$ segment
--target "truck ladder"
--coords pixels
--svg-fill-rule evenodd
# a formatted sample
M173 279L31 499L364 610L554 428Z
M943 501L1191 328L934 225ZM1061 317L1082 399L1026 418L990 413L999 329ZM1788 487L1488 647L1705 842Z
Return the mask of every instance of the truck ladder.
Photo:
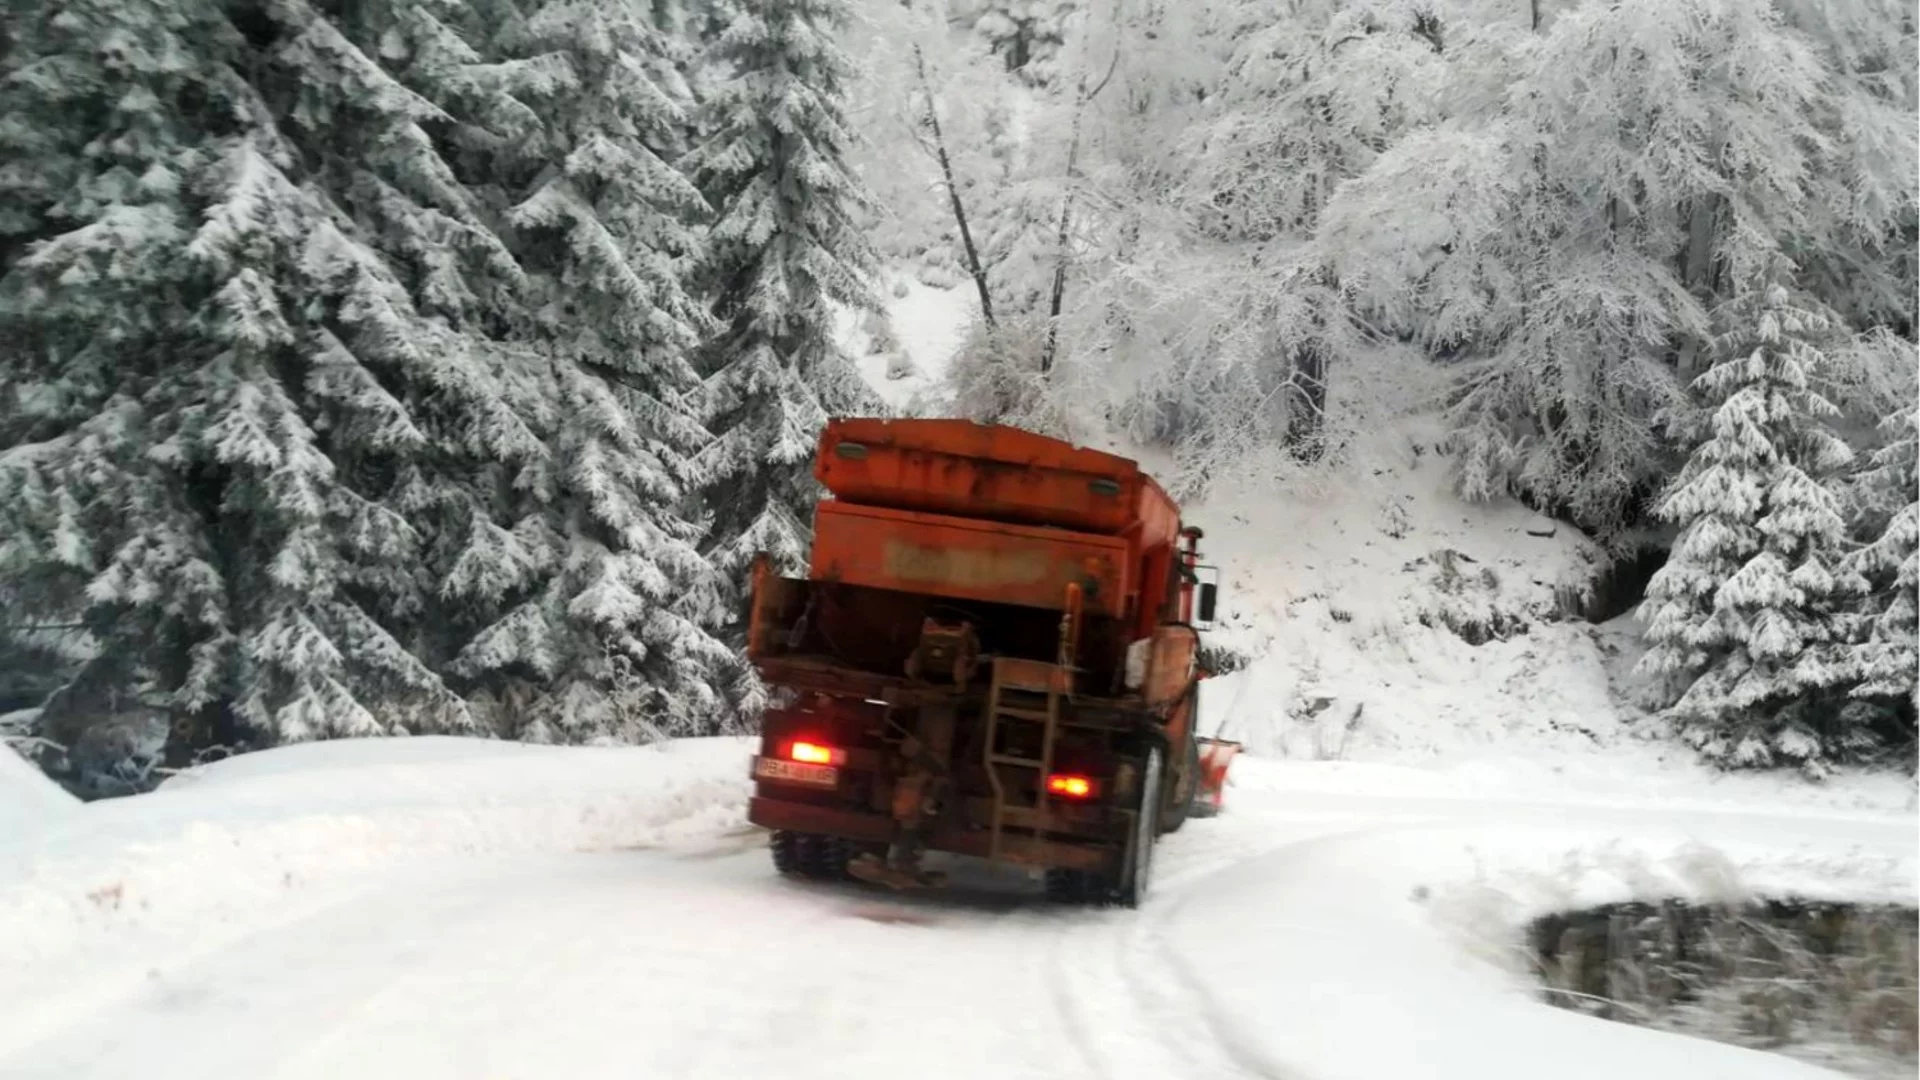
M1004 851L1004 829L1011 796L1025 789L1034 792L1033 815L1043 818L1050 806L1046 780L1053 773L1053 754L1064 701L1069 696L1072 670L1044 662L996 657L986 705L985 766L993 794L989 858L1025 861L1014 851ZM1026 752L1008 752L1003 746L1002 734L1022 729L1039 728L1039 757L1026 756ZM1009 772L1020 777L1022 782L1012 783ZM1019 742L1030 747L1031 738Z

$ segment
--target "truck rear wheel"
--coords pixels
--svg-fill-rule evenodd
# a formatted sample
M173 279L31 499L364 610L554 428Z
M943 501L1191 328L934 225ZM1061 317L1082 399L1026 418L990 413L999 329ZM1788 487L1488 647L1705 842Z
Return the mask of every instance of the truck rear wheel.
M1072 869L1050 868L1045 873L1045 891L1048 899L1055 903L1137 906L1145 899L1150 888L1156 842L1161 831L1164 775L1162 750L1156 747L1149 751L1143 775L1140 807L1129 842L1133 855L1132 863L1117 877Z
M1198 743L1193 732L1189 731L1186 742L1185 767L1182 776L1171 788L1171 801L1161 825L1162 832L1169 834L1178 831L1193 813L1199 792L1200 764Z
M1160 834L1163 774L1163 753L1159 747L1149 749L1143 776L1141 802L1132 840L1133 857L1123 880L1115 891L1114 900L1129 908L1138 907L1146 898L1150 889L1156 842Z
M785 876L827 881L849 880L848 865L856 853L854 845L848 841L823 835L780 830L773 833L770 845L775 869Z

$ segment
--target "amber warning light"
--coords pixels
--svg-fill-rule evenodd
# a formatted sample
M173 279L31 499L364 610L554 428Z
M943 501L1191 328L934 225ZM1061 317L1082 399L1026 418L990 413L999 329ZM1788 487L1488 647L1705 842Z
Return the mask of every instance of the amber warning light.
M1094 782L1086 776L1067 774L1055 774L1048 778L1047 788L1050 794L1071 799L1086 799L1094 794Z

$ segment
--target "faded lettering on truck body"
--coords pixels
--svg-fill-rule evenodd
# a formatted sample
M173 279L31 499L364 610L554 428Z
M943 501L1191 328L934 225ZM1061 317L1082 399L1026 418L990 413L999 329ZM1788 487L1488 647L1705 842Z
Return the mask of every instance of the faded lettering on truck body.
M883 573L902 582L928 586L949 585L972 589L1031 586L1056 576L1053 561L1044 553L1028 549L949 549L931 548L898 539L885 541L883 553Z
M1125 543L1117 538L828 502L817 511L812 567L816 579L952 598L1058 609L1068 584L1079 584L1089 612L1119 615L1115 607L1127 594Z

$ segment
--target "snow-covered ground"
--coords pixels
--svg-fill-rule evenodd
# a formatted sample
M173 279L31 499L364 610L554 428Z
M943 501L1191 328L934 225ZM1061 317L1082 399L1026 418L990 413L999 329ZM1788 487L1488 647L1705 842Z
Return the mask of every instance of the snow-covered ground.
M1584 1018L1537 1003L1510 951L1527 917L1556 907L1640 895L1723 897L1758 892L1914 900L1916 826L1899 806L1843 812L1745 799L1626 800L1517 777L1482 787L1472 775L1348 763L1242 760L1224 817L1194 822L1164 843L1158 894L1139 912L1058 910L1038 904L1024 879L975 875L950 894L922 897L787 882L774 876L761 838L740 824L746 744L706 739L652 750L544 749L424 739L352 742L265 752L177 778L156 794L48 812L41 828L0 843L0 1075L17 1078L155 1077L894 1077L1230 1078L1615 1077L1764 1080L1824 1075L1785 1058Z
M934 288L903 271L893 269L883 279L887 303L887 326L893 335L892 347L876 350L872 336L851 313L841 312L840 323L846 346L857 359L862 374L888 407L903 415L914 415L938 389L949 360L962 344L978 305L966 287Z

